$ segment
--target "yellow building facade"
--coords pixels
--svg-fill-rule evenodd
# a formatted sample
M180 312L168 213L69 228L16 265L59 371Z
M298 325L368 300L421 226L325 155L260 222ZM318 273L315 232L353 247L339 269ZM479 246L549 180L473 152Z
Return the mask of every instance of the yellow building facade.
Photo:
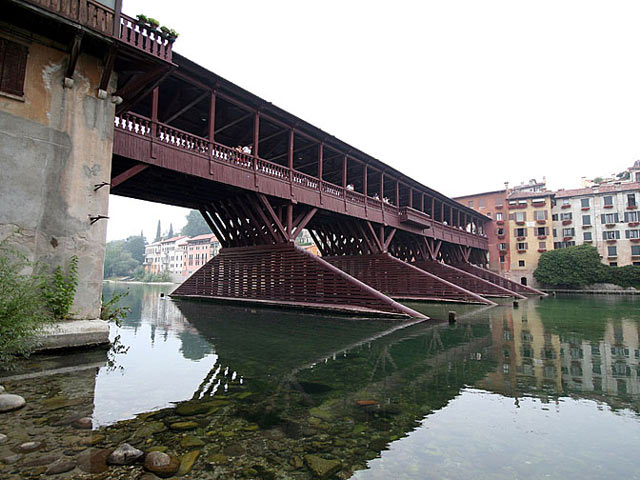
M547 191L540 192L515 192L508 196L507 203L508 214L505 221L509 232L508 241L508 247L510 254L510 269L507 275L514 281L527 285L537 285L532 273L536 270L540 256L543 252L554 249L552 219L552 198L553 192Z

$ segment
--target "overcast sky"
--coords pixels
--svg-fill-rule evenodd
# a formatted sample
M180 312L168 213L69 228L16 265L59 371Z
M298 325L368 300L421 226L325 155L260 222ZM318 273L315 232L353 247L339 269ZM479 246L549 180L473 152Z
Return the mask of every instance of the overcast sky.
M640 28L640 2L482 0L389 2L365 1L178 1L124 0L123 12L133 16L141 12L180 32L174 49L199 64L449 196L503 188L505 180L513 184L546 176L549 188L578 187L581 176L593 177L622 171L640 157ZM108 240L144 233L152 241L159 217L165 230L171 221L177 231L184 223L185 210L111 196Z

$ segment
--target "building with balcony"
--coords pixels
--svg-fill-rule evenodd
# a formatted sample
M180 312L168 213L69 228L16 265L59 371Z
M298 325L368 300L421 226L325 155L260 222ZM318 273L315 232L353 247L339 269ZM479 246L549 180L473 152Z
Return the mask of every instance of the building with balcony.
M145 256L143 265L146 272L151 273L157 274L162 271L161 252L161 243L160 241L147 244L145 248Z
M546 190L538 190L534 191L518 191L512 192L507 196L508 226L510 235L509 248L511 252L509 270L511 279L526 285L535 285L533 274L537 267L539 258L541 254L554 248L551 227L553 192Z
M539 255L543 252L553 248L550 226L552 197L552 192L546 190L546 178L541 183L534 179L511 188L506 183L504 190L493 191L454 198L459 202L493 219L491 223L485 225L489 246L489 268L512 280L528 285L535 284L533 273L537 266Z
M488 240L488 252L489 268L493 271L500 273L508 272L510 267L510 254L509 245L510 237L508 225L507 190L494 191L459 197L455 198L456 201L477 211L493 219L493 221L486 224L486 233Z
M617 184L597 186L571 190L560 190L555 193L555 203L552 214L555 249L587 243L596 246L604 263L613 266L640 265L640 213L637 206L640 201L640 182L621 182Z
M202 234L185 240L185 250L183 255L182 276L186 278L192 274L205 264L212 258L219 253L221 246L218 240L214 234Z

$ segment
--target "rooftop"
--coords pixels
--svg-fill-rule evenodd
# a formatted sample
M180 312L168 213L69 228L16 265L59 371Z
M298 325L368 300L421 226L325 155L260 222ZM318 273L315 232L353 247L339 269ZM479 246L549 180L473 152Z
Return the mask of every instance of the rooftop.
M209 239L210 240L216 240L216 236L212 233L208 233L210 234L203 234L187 239L187 243L190 243L194 241L205 240Z
M558 190L555 194L555 198L562 198L591 195L609 193L613 193L634 190L640 190L640 183L636 182L634 183L625 183L610 185L603 185L591 187L587 187L578 189Z

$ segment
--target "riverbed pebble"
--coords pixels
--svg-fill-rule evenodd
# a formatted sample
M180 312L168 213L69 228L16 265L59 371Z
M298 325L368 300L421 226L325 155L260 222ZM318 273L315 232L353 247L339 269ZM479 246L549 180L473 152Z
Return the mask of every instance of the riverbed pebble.
M8 436L4 434L0 434L0 445L1 445L7 442L8 438Z
M321 478L321 479L326 478L338 472L341 467L341 463L337 460L325 459L316 455L306 455L304 458L305 463L315 476Z
M5 387L1 385L0 386L0 394L5 393Z
M107 459L108 464L121 465L128 465L133 463L137 460L144 455L144 452L134 447L127 443L124 443L111 453Z
M91 429L92 427L92 419L89 417L81 417L83 418L76 419L72 424L73 427L79 429Z
M44 444L42 442L32 441L29 442L25 442L18 445L12 449L17 453L29 453L40 449L43 445Z
M97 449L88 449L77 455L77 460L79 468L84 471L90 473L101 473L107 470L106 460L111 452L109 450Z
M161 477L168 477L175 474L178 470L180 466L180 460L176 457L174 457L162 452L150 452L145 458L144 465L145 469Z
M26 402L24 398L18 395L12 394L0 393L0 413L8 412L19 409L25 406Z
M46 475L55 475L68 472L74 469L76 465L75 461L67 459L61 459L49 465L45 472Z

